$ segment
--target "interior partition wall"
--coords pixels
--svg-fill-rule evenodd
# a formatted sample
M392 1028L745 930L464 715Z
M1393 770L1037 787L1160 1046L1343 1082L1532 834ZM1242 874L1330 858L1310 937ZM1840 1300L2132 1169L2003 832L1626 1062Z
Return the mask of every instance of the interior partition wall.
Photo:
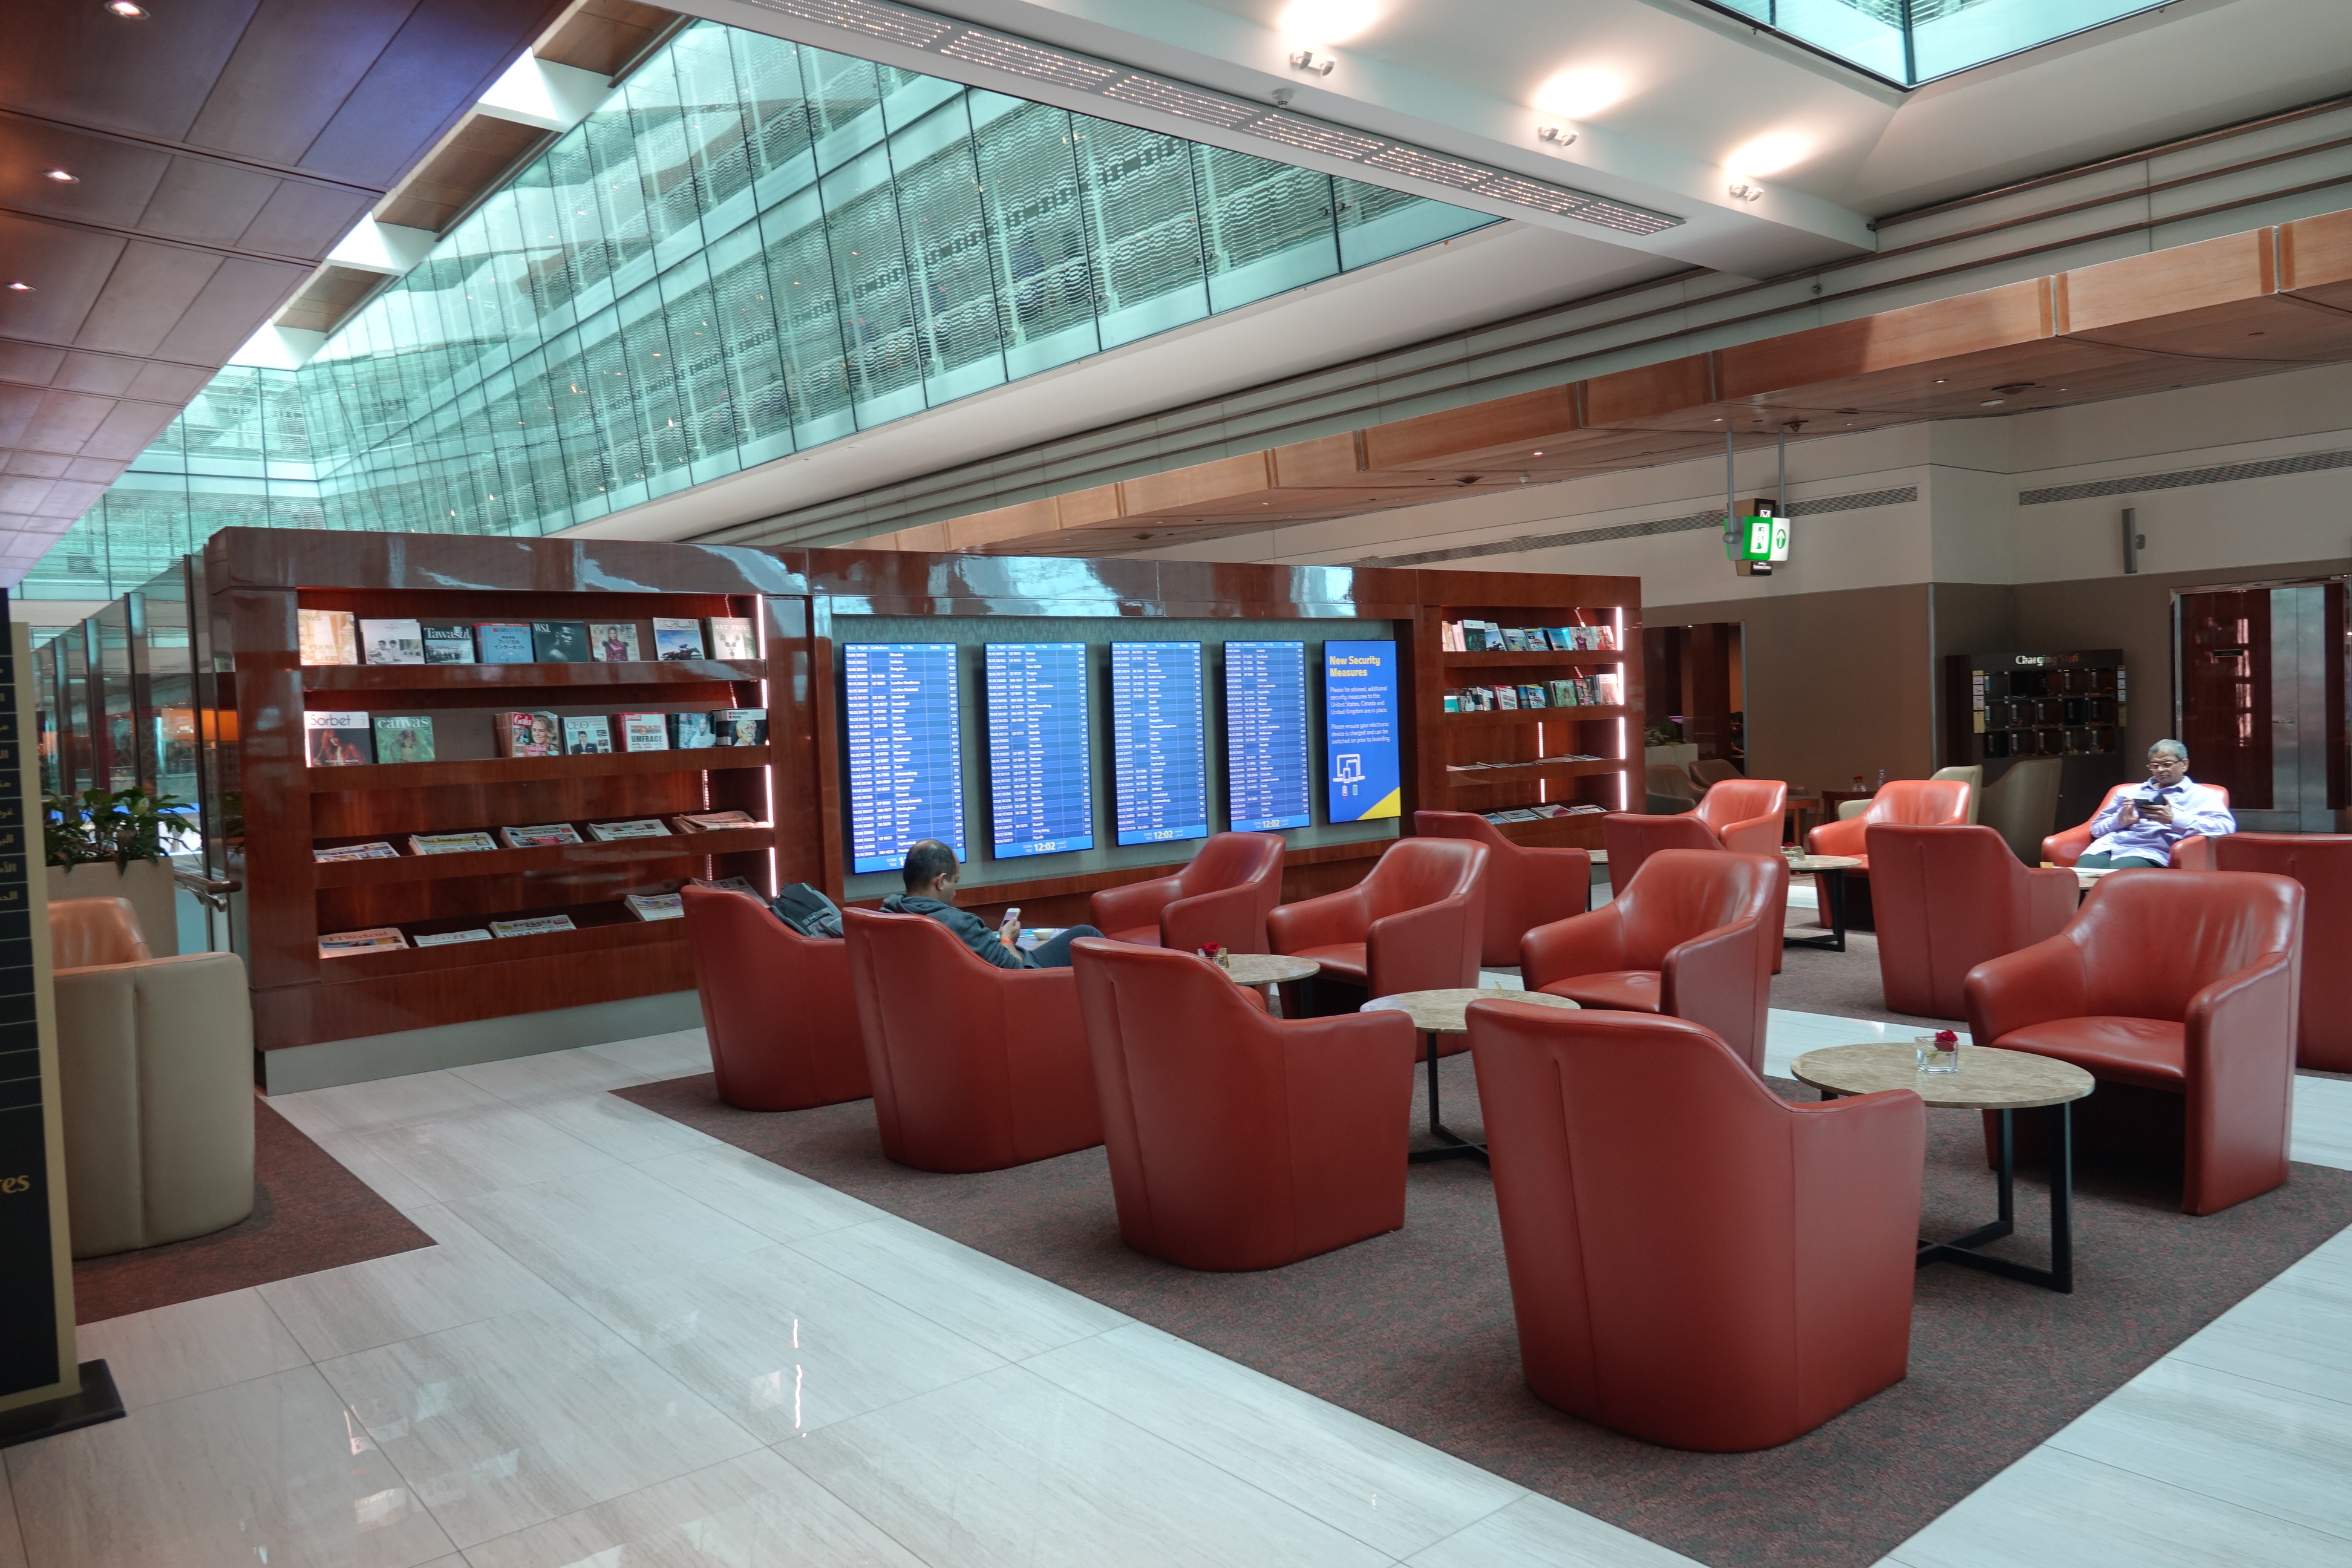
M702 21L647 58L599 107L444 236L426 260L354 314L300 371L226 370L27 578L34 597L115 598L230 524L453 533L541 535L1484 226L1486 215Z

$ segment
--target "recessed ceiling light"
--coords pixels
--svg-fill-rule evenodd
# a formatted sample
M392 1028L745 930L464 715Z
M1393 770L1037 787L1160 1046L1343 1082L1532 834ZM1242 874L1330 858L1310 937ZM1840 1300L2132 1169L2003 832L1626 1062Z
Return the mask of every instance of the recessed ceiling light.
M1380 8L1367 0L1294 0L1282 12L1276 26L1286 36L1310 42L1331 44L1346 41L1365 30L1380 18Z
M79 177L61 168L51 168L44 172L43 177L54 183L67 184L79 183Z
M1770 175L1797 163L1810 156L1815 148L1811 138L1790 132L1778 132L1759 136L1735 149L1726 161L1726 166L1735 174L1759 177Z
M1539 457L1545 455L1539 450L1536 450L1531 453L1532 456Z
M1630 89L1625 79L1616 72L1594 66L1564 70L1546 81L1535 95L1535 107L1573 119L1582 119L1602 112L1625 98Z
M5 285L5 289L10 291L20 292L26 292L33 291L34 286L20 280L12 280Z
M1948 384L1948 378L1937 378L1934 384L1939 385Z
M118 16L128 19L142 19L148 16L147 11L131 0L109 0L105 8Z
M2003 398L1994 398L1982 401L1979 405L1986 407L1996 407L2003 405L2007 400Z

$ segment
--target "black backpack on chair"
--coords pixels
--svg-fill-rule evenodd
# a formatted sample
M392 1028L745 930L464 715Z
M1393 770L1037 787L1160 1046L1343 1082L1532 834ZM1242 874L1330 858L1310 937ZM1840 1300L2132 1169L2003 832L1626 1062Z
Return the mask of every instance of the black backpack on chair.
M772 913L784 923L803 935L814 938L843 939L845 935L841 911L824 893L806 883L794 883L784 886L769 904Z

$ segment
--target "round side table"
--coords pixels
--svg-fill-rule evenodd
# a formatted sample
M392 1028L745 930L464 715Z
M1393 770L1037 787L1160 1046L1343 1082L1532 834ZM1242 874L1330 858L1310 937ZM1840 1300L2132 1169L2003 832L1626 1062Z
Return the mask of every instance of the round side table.
M1319 973L1320 964L1314 961L1277 954L1234 953L1221 966L1235 984L1256 990L1267 1000L1269 1013L1273 1013L1275 987L1282 984L1308 980Z
M1916 1265L1948 1261L2063 1292L2072 1291L2071 1179L2071 1103L2094 1092L2096 1079L2074 1065L2025 1052L1961 1046L1957 1073L1924 1073L1917 1068L1915 1045L1876 1042L1816 1049L1795 1059L1790 1075L1832 1097L1904 1089L1918 1093L1930 1108L1998 1112L1998 1217L1990 1224L1948 1242L1920 1241ZM2035 1109L2047 1110L2051 1187L2051 1267L2039 1268L1974 1250L2014 1231L2012 1112Z
M1430 1133L1442 1141L1444 1147L1409 1152L1409 1163L1431 1163L1454 1159L1473 1159L1488 1163L1486 1147L1457 1135L1441 1123L1438 1077L1438 1037L1466 1032L1466 1008L1476 1000L1504 1000L1572 1010L1580 1005L1570 999L1538 992L1495 988L1452 988L1395 994L1368 1001L1359 1011L1399 1011L1406 1014L1423 1035L1428 1073Z
M1826 937L1784 938L1784 947L1805 947L1842 952L1847 949L1845 872L1864 863L1861 858L1831 856L1802 855L1786 858L1791 877L1811 874L1816 877L1816 885L1825 900L1832 931Z

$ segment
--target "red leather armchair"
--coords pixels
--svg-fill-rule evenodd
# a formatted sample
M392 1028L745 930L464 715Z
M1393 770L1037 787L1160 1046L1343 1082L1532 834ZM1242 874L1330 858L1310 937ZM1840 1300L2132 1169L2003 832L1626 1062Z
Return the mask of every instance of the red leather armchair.
M1415 1033L1405 1016L1389 1012L1290 1021L1269 1017L1250 994L1197 956L1087 938L1073 944L1073 963L1102 1106L1103 1131L1121 1235L1132 1247L1192 1269L1242 1270L1279 1267L1402 1226Z
M2095 812L2092 819L2042 839L2041 858L2055 866L2074 867L2095 839L2090 826L2099 813ZM2212 840L2201 836L2189 836L2174 844L2170 863L2175 868L2212 869L2216 865ZM2143 781L2128 781L2113 786L2103 798L2098 811L2103 813L2117 795L2143 787ZM2212 786L2221 795L2225 807L2230 804L2226 786Z
M1101 1143L1100 1111L1072 971L998 969L973 954L945 927L926 918L852 909L844 911L849 968L884 1152L894 1161L927 1171L963 1173L1007 1168Z
M1570 847L1529 847L1514 843L1478 813L1416 811L1413 830L1418 836L1467 840L1484 845L1488 851L1484 887L1485 913L1479 961L1484 965L1508 966L1517 963L1520 940L1528 931L1591 909L1591 861L1588 850Z
M1776 911L1785 907L1787 864L1780 857L1671 850L1652 856L1633 880L1600 910L1528 932L1521 945L1522 986L1569 997L1586 1008L1667 1015L1699 1024L1717 1036L1754 1071L1761 1075L1772 959L1782 943Z
M1411 991L1475 986L1484 930L1483 877L1488 856L1485 845L1456 839L1411 837L1392 842L1366 878L1351 889L1278 907L1267 918L1272 951L1318 961L1322 977L1364 988L1369 998Z
M2060 934L1976 966L1964 982L1966 1014L1975 1043L2072 1061L2100 1080L2181 1098L2187 1168L2182 1206L2189 1214L2208 1215L2271 1190L2286 1180L2304 891L2284 876L2183 871L2169 877L2131 874L2100 880ZM2083 1109L2099 1110L2096 1095Z
M2326 1071L2352 1073L2352 964L2346 960L2352 955L2352 836L2236 833L2209 842L2221 871L2266 873L2292 878L2305 888L2305 900L2296 1050L2297 1066Z
M1821 823L1807 834L1808 850L1813 855L1866 858L1866 836L1870 826L1880 824L1927 826L1967 826L1971 786L1963 780L1900 780L1882 784L1864 812L1854 817Z
M685 925L719 1098L730 1105L754 1110L792 1110L867 1098L872 1092L844 942L806 937L784 925L761 901L735 892L688 885L682 891Z
M1908 1089L1799 1106L1781 1101L1707 1030L1685 1021L1478 1001L1467 1015L1526 1382L1539 1399L1645 1441L1700 1451L1739 1452L1786 1443L1906 1376L1925 1145L1925 1105Z
M2074 915L2077 903L2077 879L2070 870L2026 868L1996 830L1982 826L1930 827L1881 823L1866 828L1865 846L1872 870L1879 963L1886 1006L1895 1012L1938 1019L1958 1019L1965 1014L1961 983L1976 964L2054 936Z
M1096 891L1090 900L1089 922L1111 939L1131 944L1164 946L1190 953L1213 943L1238 953L1267 952L1265 918L1280 900L1285 841L1271 834L1227 832L1211 836L1181 870L1173 875Z
M1648 855L1665 848L1720 848L1738 853L1775 854L1782 841L1787 785L1780 781L1732 778L1720 781L1709 787L1694 811L1674 816L1608 815L1601 826L1613 886L1629 885Z

